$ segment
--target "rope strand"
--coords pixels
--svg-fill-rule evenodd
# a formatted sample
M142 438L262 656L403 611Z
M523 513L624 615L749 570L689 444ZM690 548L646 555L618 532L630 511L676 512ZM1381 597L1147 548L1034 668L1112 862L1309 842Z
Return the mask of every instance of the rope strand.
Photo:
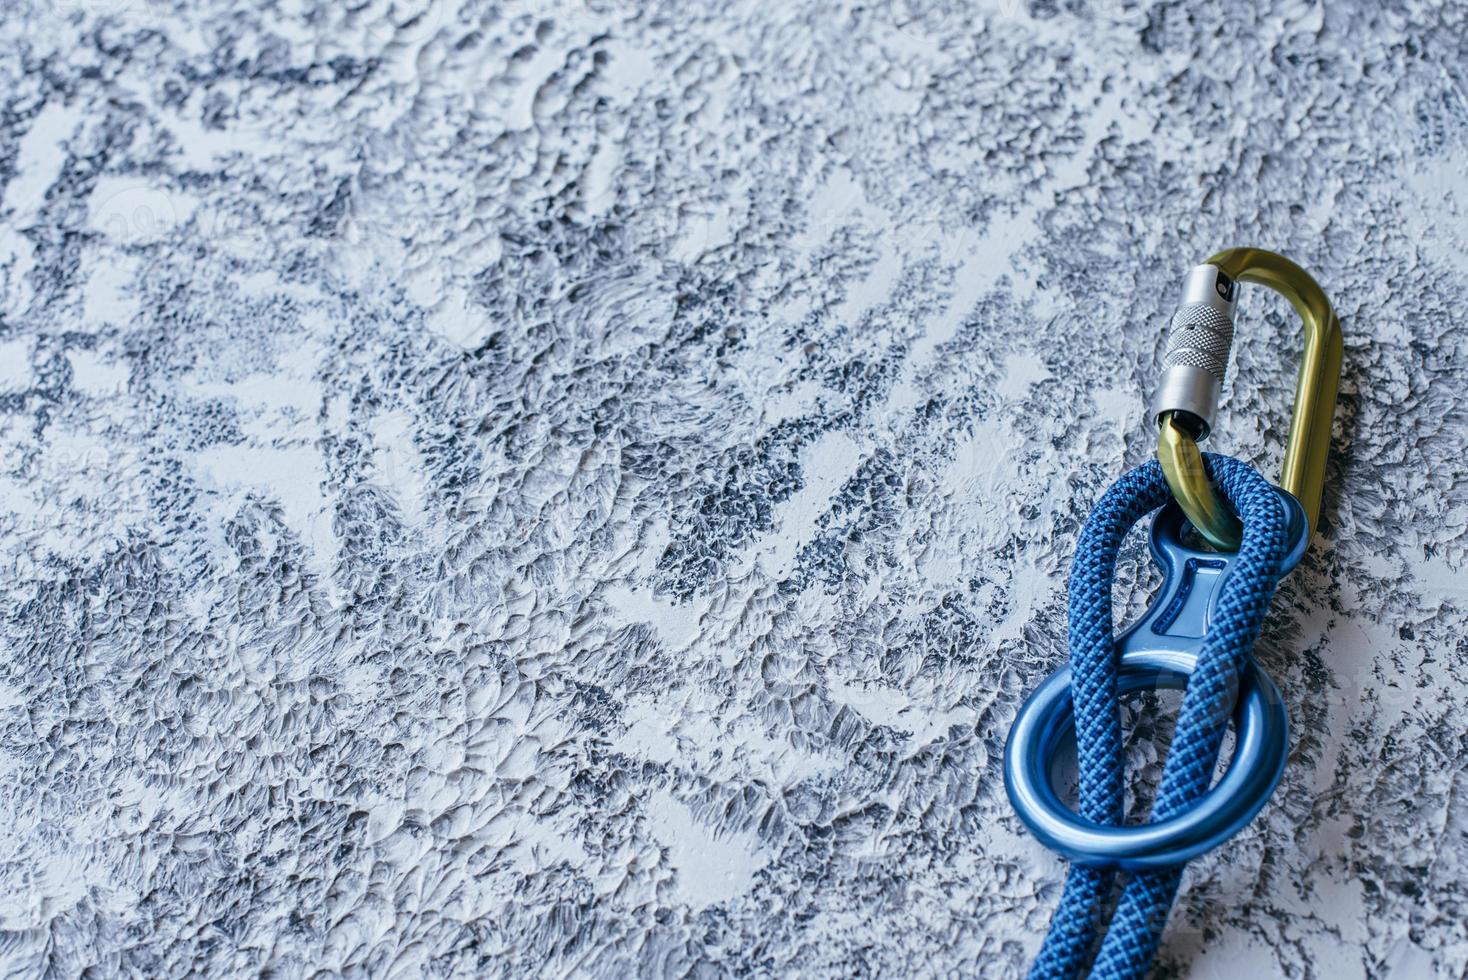
M1287 546L1287 525L1274 490L1251 466L1227 457L1204 453L1206 469L1244 523L1244 535L1185 693L1151 819L1166 819L1191 807L1209 788L1240 680L1276 587ZM1124 748L1118 696L1118 653L1111 607L1115 562L1129 528L1171 498L1159 465L1153 460L1123 475L1100 499L1081 535L1069 582L1069 636L1080 783L1080 815L1096 823L1116 827L1124 821ZM1133 980L1144 976L1155 954L1181 879L1181 868L1129 875L1108 926L1104 913L1117 876L1114 872L1074 866L1030 976L1035 980L1068 980L1083 974L1101 937L1090 976L1099 980Z

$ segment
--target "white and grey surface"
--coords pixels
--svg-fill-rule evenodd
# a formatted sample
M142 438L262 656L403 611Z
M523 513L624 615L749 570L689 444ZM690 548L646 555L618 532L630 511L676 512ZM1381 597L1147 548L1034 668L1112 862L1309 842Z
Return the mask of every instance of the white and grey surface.
M1018 976L1037 946L1064 872L1010 814L998 771L1005 732L1023 695L1064 659L1063 582L1080 521L1109 480L1150 454L1144 407L1181 274L1217 247L1247 243L1284 251L1314 271L1338 303L1348 341L1323 534L1281 593L1259 654L1291 704L1293 756L1275 802L1228 847L1191 867L1160 963L1162 976L1461 977L1468 968L1468 468L1465 214L1468 207L1468 16L1462 3L946 3L437 2L8 0L0 17L0 569L0 962L8 976L169 975ZM1250 286L1215 447L1278 470L1299 335L1288 308ZM1146 720L1134 751L1144 783L1159 771ZM1131 561L1121 590L1133 607L1147 579Z

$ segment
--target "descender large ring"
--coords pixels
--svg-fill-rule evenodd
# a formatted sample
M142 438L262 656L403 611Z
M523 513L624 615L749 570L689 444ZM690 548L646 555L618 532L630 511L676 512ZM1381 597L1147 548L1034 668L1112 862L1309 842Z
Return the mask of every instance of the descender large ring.
M1234 709L1235 751L1224 776L1192 808L1170 819L1142 825L1104 826L1084 819L1063 804L1051 775L1058 753L1075 729L1069 666L1056 672L1031 695L1018 713L1006 746L1004 769L1006 787L1015 811L1040 842L1080 865L1133 871L1176 867L1224 842L1250 821L1270 798L1281 776L1288 751L1288 720L1280 693L1266 673L1251 660L1243 675ZM1181 540L1186 517L1173 501L1154 517L1150 539L1152 554L1165 573L1164 584L1142 618L1117 639L1120 655L1119 691L1124 696L1148 689L1184 687L1195 667L1220 591L1235 555L1194 549ZM1308 544L1308 525L1301 503L1288 492L1276 489L1289 515L1289 550L1282 564L1281 575L1299 562Z

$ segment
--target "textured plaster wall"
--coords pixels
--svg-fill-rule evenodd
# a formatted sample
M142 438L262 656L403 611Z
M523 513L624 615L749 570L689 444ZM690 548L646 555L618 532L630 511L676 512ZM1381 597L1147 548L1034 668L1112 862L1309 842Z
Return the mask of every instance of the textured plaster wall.
M1275 802L1229 846L1192 866L1160 960L1163 976L1460 977L1468 970L1468 425L1468 330L1462 318L1468 225L1468 11L1462 3L716 2L6 0L0 20L0 959L6 975L177 974L1018 976L1037 946L1064 872L1011 815L998 773L1006 730L1023 695L1064 659L1063 581L1081 520L1108 481L1151 451L1143 409L1182 272L1220 246L1251 243L1290 253L1326 284L1344 321L1348 348L1321 536L1279 595L1259 655L1290 703L1293 755ZM1216 448L1278 471L1298 340L1288 308L1250 286ZM1139 707L1133 756L1140 786L1157 778L1156 712ZM1135 610L1152 575L1137 555L1125 566L1117 601Z

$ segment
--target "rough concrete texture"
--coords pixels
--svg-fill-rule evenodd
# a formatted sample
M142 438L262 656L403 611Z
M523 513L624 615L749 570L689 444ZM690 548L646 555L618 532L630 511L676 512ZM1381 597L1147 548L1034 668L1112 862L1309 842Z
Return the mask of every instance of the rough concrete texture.
M1150 455L1144 408L1183 271L1220 246L1251 243L1291 254L1326 284L1344 320L1348 349L1321 537L1280 593L1259 654L1290 703L1293 755L1276 799L1230 846L1192 865L1159 962L1159 976L1460 977L1468 970L1468 425L1468 333L1462 322L1468 199L1468 13L1462 3L922 3L330 0L8 0L0 17L0 637L0 961L7 975L760 976L1020 976L1056 901L1064 868L1010 813L999 772L1004 737L1021 698L1064 659L1064 578L1080 522L1109 479ZM1216 448L1278 472L1299 335L1287 306L1247 286ZM1157 715L1141 706L1133 752L1139 789L1158 776ZM1117 601L1135 611L1152 575L1135 552Z

